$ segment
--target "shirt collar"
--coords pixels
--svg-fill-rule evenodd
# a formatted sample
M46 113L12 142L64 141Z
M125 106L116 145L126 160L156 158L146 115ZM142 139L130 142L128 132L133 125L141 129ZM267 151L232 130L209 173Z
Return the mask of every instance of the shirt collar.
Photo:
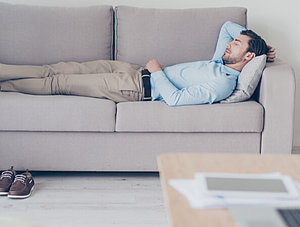
M224 73L233 75L237 76L241 73L240 72L236 70L225 65L224 64L222 68L222 72L224 72Z
M214 62L222 64L221 71L224 73L232 75L237 76L241 73L240 72L236 70L225 65L224 64L223 60L221 59L217 59L212 61L214 61Z

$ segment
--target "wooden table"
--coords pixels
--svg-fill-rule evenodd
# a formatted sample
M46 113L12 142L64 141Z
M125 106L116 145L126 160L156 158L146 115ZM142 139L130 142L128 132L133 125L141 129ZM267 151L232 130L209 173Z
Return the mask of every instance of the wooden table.
M197 153L168 153L158 156L158 164L160 175L168 216L170 226L177 227L220 227L235 226L233 218L227 209L199 210L190 207L186 198L171 186L168 184L168 180L174 178L193 178L195 172L216 172L239 173L261 173L280 172L283 174L289 175L295 179L300 180L300 155L277 155L231 154L219 154Z

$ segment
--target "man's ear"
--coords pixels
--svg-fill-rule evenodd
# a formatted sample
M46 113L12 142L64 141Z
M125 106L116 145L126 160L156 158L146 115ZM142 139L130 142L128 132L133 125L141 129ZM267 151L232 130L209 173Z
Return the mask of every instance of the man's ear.
M245 56L245 60L248 62L257 56L256 55L254 52L247 52Z

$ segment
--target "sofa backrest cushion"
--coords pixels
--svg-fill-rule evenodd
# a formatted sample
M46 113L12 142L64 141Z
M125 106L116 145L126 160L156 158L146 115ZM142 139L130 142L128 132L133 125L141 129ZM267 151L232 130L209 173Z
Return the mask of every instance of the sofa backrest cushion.
M100 59L112 59L113 23L113 6L70 7L56 7L16 5L5 3L0 3L0 62L8 64L46 64L55 63L61 61L84 61Z
M159 9L139 8L124 6L117 6L115 13L115 28L116 32L115 39L115 59L137 64L144 65L149 60L153 58L158 59L160 63L166 66L179 63L196 61L201 60L208 60L212 58L216 45L220 29L224 22L228 21L232 21L246 27L246 15L247 9L239 7L210 8L186 9Z

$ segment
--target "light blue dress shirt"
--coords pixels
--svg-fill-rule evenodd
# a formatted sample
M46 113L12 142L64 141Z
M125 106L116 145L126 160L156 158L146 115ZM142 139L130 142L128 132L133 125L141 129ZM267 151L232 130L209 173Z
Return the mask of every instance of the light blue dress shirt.
M231 95L236 86L237 79L240 73L240 72L226 66L223 63L222 57L226 49L226 44L232 41L235 37L239 36L241 31L246 29L245 28L232 22L226 22L221 28L215 52L211 61L201 61L179 64L167 67L165 67L163 71L158 71L151 74L151 91L152 101L157 100L163 100L170 106L202 104L206 104L220 101Z

